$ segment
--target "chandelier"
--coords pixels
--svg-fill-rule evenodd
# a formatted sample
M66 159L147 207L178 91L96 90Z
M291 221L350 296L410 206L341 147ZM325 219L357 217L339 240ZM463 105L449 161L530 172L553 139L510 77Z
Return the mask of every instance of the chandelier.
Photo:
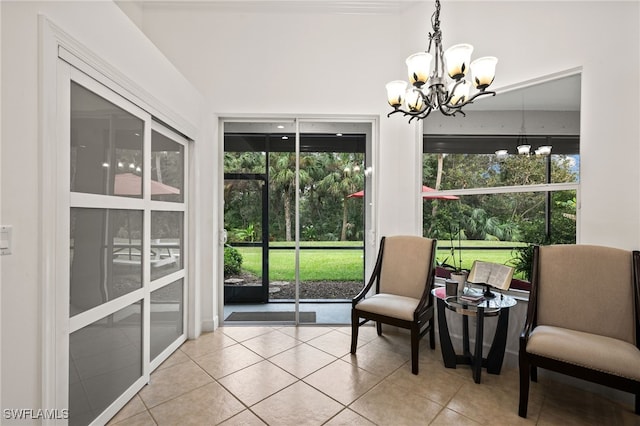
M522 117L522 122L520 132L517 138L516 149L517 154L525 156L531 155L531 145L528 141L525 128L525 117L524 102L523 100ZM536 156L550 156L552 148L552 145L541 145L533 151ZM498 160L504 160L508 157L509 153L508 149L500 149L495 152Z
M459 113L465 115L461 108L471 103L480 96L496 94L486 90L494 80L497 57L484 57L477 59L469 64L473 47L469 44L457 44L443 52L439 17L440 13L440 1L436 0L436 9L431 19L433 32L429 34L429 42L427 51L413 54L407 58L408 75L412 88L406 81L396 80L386 84L388 103L395 109L388 116L401 112L405 116L410 116L409 121L426 118L432 111L437 109L446 116L453 116ZM464 78L471 68L471 83ZM470 97L471 84L478 90ZM431 60L435 60L434 69L430 72ZM431 55L432 45L435 51Z

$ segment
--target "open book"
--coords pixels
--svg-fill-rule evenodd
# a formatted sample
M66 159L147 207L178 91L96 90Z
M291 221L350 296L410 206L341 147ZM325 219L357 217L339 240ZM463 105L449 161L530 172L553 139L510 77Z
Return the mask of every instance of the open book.
M475 260L468 276L467 282L478 284L489 285L498 289L507 290L510 286L514 270L514 268L500 264Z

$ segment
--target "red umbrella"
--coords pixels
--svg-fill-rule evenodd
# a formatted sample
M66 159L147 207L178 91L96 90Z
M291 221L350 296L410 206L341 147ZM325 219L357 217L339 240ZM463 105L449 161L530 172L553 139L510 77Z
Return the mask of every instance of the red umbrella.
M458 196L450 195L434 195L426 194L422 196L425 199L433 199L454 200L458 200L459 198ZM351 194L346 197L348 198L360 198L364 197L364 190L362 190ZM436 190L432 188L424 185L422 187L422 192L429 192Z
M114 195L141 195L141 177L131 173L115 174L114 191ZM180 189L152 180L151 181L151 195L168 194L180 194Z

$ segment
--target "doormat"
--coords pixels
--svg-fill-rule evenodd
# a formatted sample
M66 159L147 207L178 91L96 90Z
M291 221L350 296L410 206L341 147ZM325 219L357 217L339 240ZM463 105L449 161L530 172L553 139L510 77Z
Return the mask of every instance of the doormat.
M295 312L291 311L269 311L265 312L232 312L224 321L268 322L295 321ZM309 323L316 323L316 312L300 312L299 315L300 322Z

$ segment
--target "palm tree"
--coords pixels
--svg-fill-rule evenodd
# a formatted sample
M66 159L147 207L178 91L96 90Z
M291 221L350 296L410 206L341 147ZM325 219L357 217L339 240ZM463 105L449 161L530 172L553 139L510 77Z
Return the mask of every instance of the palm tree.
M272 153L269 169L270 184L272 188L272 192L276 194L281 193L284 211L285 227L285 241L292 241L292 209L291 205L295 195L296 159L295 153ZM302 189L309 181L309 172L305 169L313 164L313 158L309 156L300 157L299 185Z
M353 158L351 154L340 154L332 164L327 164L328 173L320 182L318 187L334 197L341 199L342 205L342 212L341 241L346 241L349 224L348 219L348 206L346 196L363 187L364 180L364 176L362 172L353 171L353 166L359 162Z

